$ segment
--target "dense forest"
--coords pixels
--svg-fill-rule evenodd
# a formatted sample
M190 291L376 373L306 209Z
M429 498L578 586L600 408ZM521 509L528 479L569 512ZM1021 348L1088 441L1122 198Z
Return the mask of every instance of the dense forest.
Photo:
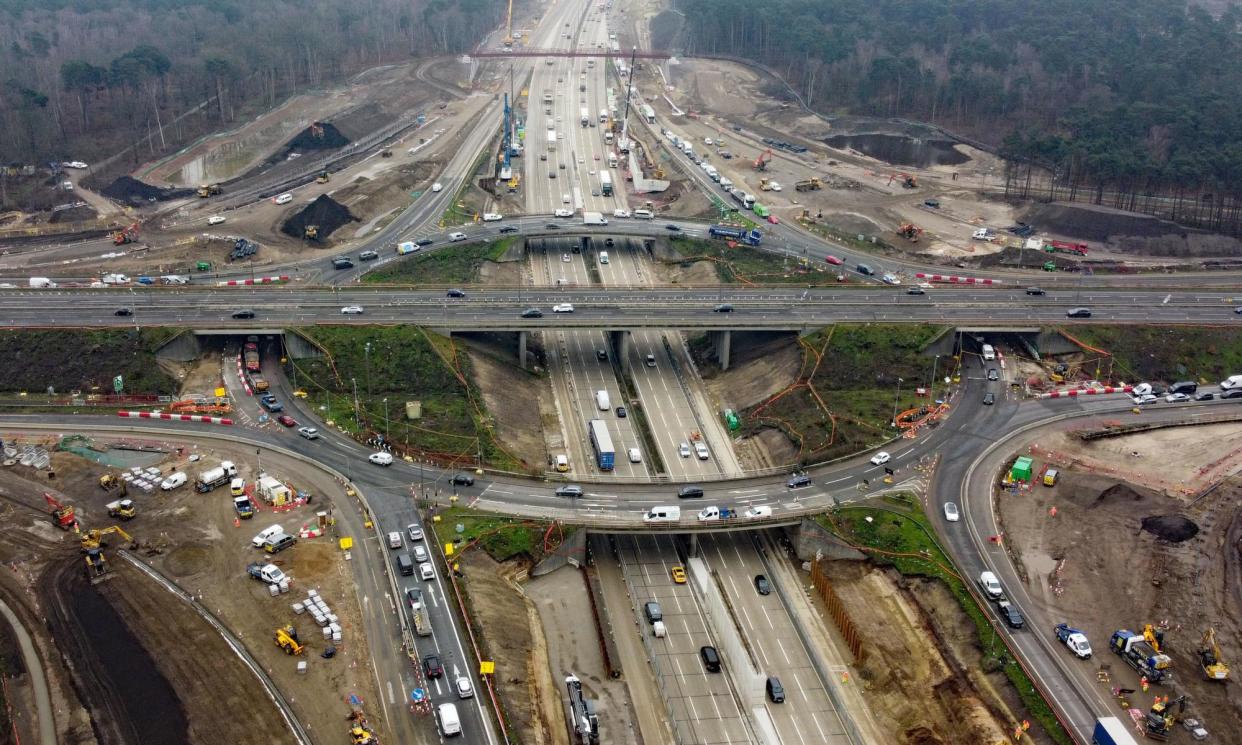
M1242 8L1231 2L1209 10L1173 0L770 0L760 12L742 0L677 0L686 17L686 52L743 56L767 64L781 74L817 110L925 120L994 144L1016 163L1042 166L1061 195L1073 190L1119 195L1111 201L1125 207L1142 194L1194 194L1198 199L1227 196L1235 215L1242 190L1242 112L1237 97L1242 88Z
M352 73L382 63L467 50L501 20L503 0L279 0L257 3L240 0L0 0L0 163L77 159L95 161L100 153L141 142L143 151L159 152L200 133L184 128L179 117L196 110L200 126L230 122L256 105L269 106L294 91L338 81Z

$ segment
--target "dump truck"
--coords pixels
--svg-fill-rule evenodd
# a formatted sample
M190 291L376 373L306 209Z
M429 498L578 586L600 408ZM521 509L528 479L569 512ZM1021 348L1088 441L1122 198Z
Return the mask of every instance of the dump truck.
M279 584L287 578L280 568L271 564L252 563L247 566L247 572L249 576L256 580L271 585Z
M136 509L133 501L129 499L121 499L110 502L106 506L109 516L121 519L127 521L133 519L136 515Z
M808 179L797 181L795 184L795 190L801 192L819 190L822 188L822 181L817 177L813 177Z
M220 184L203 184L198 187L197 193L200 198L207 198L223 193Z
M421 590L408 590L411 609L410 613L417 636L430 636L432 633L431 621L426 607L423 598Z
M1157 651L1146 639L1143 634L1122 629L1114 632L1110 640L1110 648L1128 664L1152 683L1162 683L1172 681L1171 657Z
M234 463L230 461L222 461L221 465L201 473L195 483L196 492L204 493L209 492L215 488L229 482L237 473L237 469Z
M1087 659L1091 657L1092 651L1088 638L1084 632L1070 627L1065 622L1055 626L1054 632L1058 639L1074 653L1079 659Z
M762 237L762 232L754 228L749 229L743 226L723 225L711 225L708 232L711 237L737 241L752 246L760 245Z
M260 358L257 343L248 341L245 345L243 354L246 370L252 372L258 372L260 369Z

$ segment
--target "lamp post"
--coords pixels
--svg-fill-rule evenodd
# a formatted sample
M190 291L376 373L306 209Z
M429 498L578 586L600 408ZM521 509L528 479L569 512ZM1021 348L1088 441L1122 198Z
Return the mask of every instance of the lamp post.
M892 423L893 428L897 426L897 417L901 385L903 381L902 377L898 377L897 381L895 397L893 410Z
M928 387L929 395L933 402L936 400L934 390L936 379L936 374L938 366L938 362L940 355L935 355L932 373L930 378Z
M388 398L383 398L384 409L385 431L385 441L387 442L389 439L389 421Z
M366 385L366 392L369 399L371 392L371 373L369 361L369 352L371 347L371 343L367 342L364 347L364 352L367 376Z
M359 412L359 408L357 392L356 378L351 377L351 381L353 389L355 424L360 430Z

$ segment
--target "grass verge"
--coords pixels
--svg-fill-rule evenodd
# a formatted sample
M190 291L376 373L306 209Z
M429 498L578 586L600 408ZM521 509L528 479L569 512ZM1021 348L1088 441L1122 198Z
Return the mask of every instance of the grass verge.
M428 253L415 254L363 276L364 283L381 284L419 284L438 285L471 284L479 281L481 269L486 262L498 262L519 239L511 236L496 241L446 246Z
M967 588L966 581L952 569L952 563L934 538L933 528L919 508L919 501L914 494L902 493L888 498L886 507L844 507L817 518L821 525L854 545L865 548L876 564L893 567L903 575L933 578L945 583L975 627L977 642L984 655L984 668L1001 669L1013 686L1030 715L1057 745L1073 745L1073 741L1058 721L1052 710L1021 666L1006 654L995 652L997 635L992 623Z
M1179 327L1109 326L1081 326L1067 330L1072 337L1112 355L1099 360L1101 375L1116 380L1160 380L1171 382L1182 380L1196 380L1202 383L1216 382L1242 370L1242 337L1236 329Z
M726 283L767 284L787 283L800 284L824 284L836 282L836 272L829 272L826 264L817 266L804 258L771 252L743 245L730 248L725 241L682 238L669 241L671 248L684 258L680 262L712 261L720 281Z
M536 561L543 553L543 537L551 524L545 522L507 517L458 506L435 511L431 524L437 538L442 545L453 542L461 546L475 543L498 563L517 556L524 555Z

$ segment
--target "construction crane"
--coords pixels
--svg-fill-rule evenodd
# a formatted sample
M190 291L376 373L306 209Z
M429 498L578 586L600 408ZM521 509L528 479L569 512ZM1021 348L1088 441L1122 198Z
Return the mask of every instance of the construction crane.
M1202 641L1203 645L1198 651L1202 668L1207 679L1211 680L1226 681L1229 677L1229 666L1223 661L1220 649L1216 641L1214 628L1209 627L1203 636Z
M772 149L768 148L763 151L755 160L752 165L755 170L764 171L766 170L767 164L771 159L773 155Z
M512 30L512 20L513 0L509 0L507 13L506 28L507 32L504 38L503 43L506 49L511 49L514 42Z
M118 246L128 244L136 241L138 236L140 225L136 222L114 233L112 237L114 245Z
M107 534L115 533L122 537L129 543L133 543L133 538L117 525L102 529L93 529L80 533L82 551L87 552L99 549L105 545L102 540Z
M291 624L281 628L277 628L274 633L274 642L279 647L288 655L299 655L305 650L304 646L300 644L295 628Z
M44 497L46 501L51 509L51 516L55 525L64 530L76 530L78 526L75 510L72 505L63 505L53 496L49 493L44 492Z

